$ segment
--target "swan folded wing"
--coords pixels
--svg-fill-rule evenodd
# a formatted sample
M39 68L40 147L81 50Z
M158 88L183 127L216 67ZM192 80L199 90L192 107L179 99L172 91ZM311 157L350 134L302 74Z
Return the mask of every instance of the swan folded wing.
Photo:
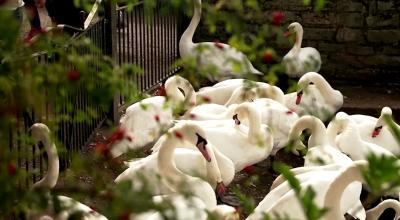
M60 217L62 216L67 218L70 216L76 213L82 213L82 219L91 220L107 220L107 218L94 211L94 210L87 206L71 198L64 196L58 196L57 198L59 201L62 207L67 208L57 215Z

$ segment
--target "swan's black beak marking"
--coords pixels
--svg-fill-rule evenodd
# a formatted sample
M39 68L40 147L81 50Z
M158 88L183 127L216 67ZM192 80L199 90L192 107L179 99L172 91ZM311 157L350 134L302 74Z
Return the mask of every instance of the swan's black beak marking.
M204 157L208 162L211 162L211 158L207 150L206 145L208 144L206 139L201 136L200 135L196 133L196 135L198 139L196 144L196 148L197 147Z
M303 93L303 90L301 90L297 92L296 103L296 105L299 105L300 104Z
M377 137L380 133L381 130L383 126L377 126L379 127L375 127L373 131L372 136L373 138Z
M234 116L232 117L235 122L236 125L240 125L241 123L239 119L238 118L238 114L234 114L236 115L232 115Z

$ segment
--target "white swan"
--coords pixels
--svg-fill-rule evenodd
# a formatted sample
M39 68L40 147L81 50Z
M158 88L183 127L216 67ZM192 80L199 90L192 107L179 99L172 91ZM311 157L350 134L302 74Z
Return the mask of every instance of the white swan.
M59 160L56 146L50 137L50 131L48 127L44 124L40 123L35 123L31 128L32 137L37 141L42 142L44 146L48 156L48 169L46 173L41 180L35 183L32 187L33 190L38 189L43 189L48 190L53 188L56 184L58 179L59 173ZM28 219L50 218L61 219L66 219L75 213L82 213L82 219L87 220L103 220L108 219L101 215L89 207L71 198L64 196L57 196L58 201L62 207L66 207L61 212L57 213L53 208L52 200L50 197L48 207L44 211L40 213L33 211L28 213Z
M172 126L174 117L173 108L180 108L178 107L189 108L196 103L194 90L190 83L185 79L179 76L173 76L168 79L165 84L165 88L167 97L162 96L158 96L147 98L128 107L125 114L120 118L120 126L126 130L125 138L114 144L111 149L111 155L116 158L130 149L136 149L144 146L156 140L167 129ZM185 93L185 97L179 89L180 87Z
M308 72L319 72L321 65L321 58L320 54L316 49L311 47L301 48L302 41L303 37L303 27L297 22L293 22L288 27L288 32L296 34L296 40L294 45L292 49L284 56L282 60L282 64L285 69L286 74L291 77L300 77Z
M326 80L319 74L315 72L308 72L299 79L298 85L300 88L297 92L291 93L285 95L285 105L290 109L296 112L299 116L306 115L313 115L319 118L323 121L327 121L329 119L342 107L343 103L343 96L340 91L334 90Z
M290 219L306 219L303 209L298 200L293 189L292 189L287 181L285 181L278 185L269 192L266 196L258 205L253 212L246 220L250 220L263 219L263 214L268 214L273 217L275 213L287 217ZM318 167L314 167L305 172L301 172L295 176L299 180L302 191L310 187L314 190L315 194L314 202L318 205L319 208L322 208L324 204L324 199L331 184L340 173L339 171L342 166L337 164ZM347 212L355 206L362 207L359 198L361 191L361 183L354 184L346 189L346 198L344 198L338 203L339 210L343 213ZM365 220L365 211L364 214L364 218L360 218Z
M197 147L207 161L212 163L213 159L210 156L206 146L208 143L205 138L204 130L198 126L189 122L185 123L182 123L170 129L159 149L158 158L158 167L161 176L171 190L178 194L165 197L156 197L157 200L162 200L166 199L171 200L174 206L186 206L181 203L187 203L188 197L182 200L182 196L179 195L180 193L191 194L189 198L195 200L192 206L197 212L206 210L211 211L218 209L216 198L212 186L199 178L187 175L183 173L177 168L173 157L174 151L177 146L177 144L184 145L186 141ZM188 215L194 216L186 209L181 209L177 208L178 214L178 219L187 219ZM158 219L158 213L154 213L151 217L145 219ZM201 215L194 219L205 219Z
M396 200L392 199L388 199L381 202L375 207L368 210L367 209L366 215L366 219L369 220L377 220L380 216L386 209L390 208L394 209L395 213L395 218L394 216L393 220L398 220L400 216L400 202Z
M225 190L221 187L228 186L233 179L235 173L234 166L231 160L225 156L216 148L210 143L206 147L213 162L206 162L200 152L193 149L177 148L174 152L173 158L178 169L184 173L193 176L197 176L206 181L218 192ZM151 189L153 189L153 195L171 194L171 191L159 177L160 173L158 169L158 158L165 155L159 155L159 151L154 153L146 157L126 163L129 167L115 179L116 183L127 180L132 181L133 186L138 187L142 187L142 177L146 178L146 182ZM157 143L161 146L163 142L167 140L168 134L163 135ZM174 144L178 146L183 145L173 139ZM191 143L184 143L187 145Z
M246 56L246 55L231 46L226 44L209 42L193 43L193 36L201 18L201 0L194 0L194 14L188 27L180 38L179 47L180 56L185 59L185 58L190 57L194 58L200 62L198 65L208 66L209 65L216 66L218 75L214 77L209 75L210 80L220 80L226 78L231 78L232 76L239 77L247 73L262 75L262 73L253 67L253 66ZM237 63L241 63L241 70L237 72L237 67Z
M330 220L334 219L337 220L344 220L344 212L342 212L339 205L343 198L348 199L350 195L346 191L348 190L348 186L354 182L360 182L365 183L365 182L362 176L361 170L366 168L369 162L362 160L360 161L355 161L353 164L343 167L340 173L330 185L328 190L324 199L324 207L328 209L327 213L323 217L323 219Z
M246 94L245 91L252 91L254 97L251 99L262 98L270 98L275 100L283 104L284 102L284 94L282 90L278 87L270 85L267 83L253 81L245 79L228 79L209 87L203 87L197 92L198 100L206 98L209 102L222 105L227 105L235 103L241 103L240 100L234 102L229 100L236 99L236 96L239 95L243 96Z
M191 123L195 123L204 128L207 138L207 140L220 150L222 154L231 159L235 166L235 172L238 172L247 166L261 161L267 158L272 150L273 146L273 138L270 130L268 126L261 124L261 117L260 112L249 103L242 103L235 108L234 115L234 120L216 121L221 124L213 124L209 125L210 121L200 121L200 123L194 121ZM249 127L242 125L241 120L243 120L247 118L249 122ZM159 146L155 145L152 149L154 153L158 151ZM178 123L187 123L186 120Z
M328 131L331 143L335 143L338 148L343 152L350 156L354 160L364 160L367 158L368 154L373 153L379 155L384 155L388 156L395 157L391 152L380 146L369 142L363 141L360 136L356 123L352 120L351 120L350 116L343 112L336 113L335 119L331 121L328 127ZM340 136L336 137L336 136L339 132Z

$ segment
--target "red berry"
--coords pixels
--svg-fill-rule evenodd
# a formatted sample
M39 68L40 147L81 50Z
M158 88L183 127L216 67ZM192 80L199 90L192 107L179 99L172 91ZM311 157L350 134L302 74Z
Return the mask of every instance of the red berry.
M8 162L7 167L8 173L11 175L15 175L17 171L17 169L16 165L12 162Z
M223 50L224 49L224 45L219 41L221 40L216 39L212 42L214 42L214 46L218 48L219 49Z
M154 116L154 121L155 119L158 123L160 120L160 116L158 114Z
M109 141L109 143L112 144L121 140L124 138L126 133L126 129L122 127L120 127L110 136Z
M280 11L276 11L272 13L272 22L273 24L278 26L279 25L283 22L284 18L284 13Z
M208 103L212 101L211 100L210 97L206 96L203 96L202 98L204 102Z
M252 173L254 168L252 167L254 166L248 165L250 166L246 166L243 170L248 174L251 174Z
M67 78L71 81L77 81L80 77L80 72L79 72L76 70L72 70L67 73Z
M262 58L262 59L264 63L268 63L272 61L273 59L273 53L269 50L267 50L263 53Z

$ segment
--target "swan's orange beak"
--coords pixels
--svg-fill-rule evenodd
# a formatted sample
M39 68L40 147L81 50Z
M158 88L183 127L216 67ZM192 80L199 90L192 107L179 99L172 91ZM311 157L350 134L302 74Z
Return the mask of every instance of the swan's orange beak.
M303 93L303 92L301 89L298 93L297 91L296 104L297 105L299 105L300 104Z
M382 126L378 126L380 127L375 127L372 133L372 137L374 138L378 136L379 135L382 128Z
M206 160L206 161L211 162L211 158L207 150L206 144L207 146L207 141L202 137L200 135L196 134L198 138L198 140L196 146Z
M218 182L216 188L216 192L219 198L223 197L226 191L226 188L223 182Z
M289 30L286 30L283 35L285 36L283 37L289 38L287 37L291 36L291 34Z

